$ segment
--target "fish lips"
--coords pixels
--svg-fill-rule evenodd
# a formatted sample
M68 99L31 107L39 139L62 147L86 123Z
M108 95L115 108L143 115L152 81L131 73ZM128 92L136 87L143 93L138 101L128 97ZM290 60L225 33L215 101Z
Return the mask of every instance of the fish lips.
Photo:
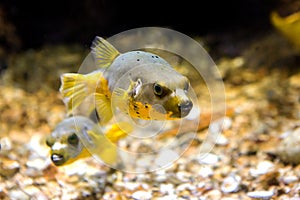
M52 161L56 166L60 166L64 164L66 160L64 156L65 155L55 153L51 155L51 159Z
M183 118L187 116L190 112L193 107L193 105L192 101L187 101L180 103L178 106L178 112L174 112L171 116L175 118Z

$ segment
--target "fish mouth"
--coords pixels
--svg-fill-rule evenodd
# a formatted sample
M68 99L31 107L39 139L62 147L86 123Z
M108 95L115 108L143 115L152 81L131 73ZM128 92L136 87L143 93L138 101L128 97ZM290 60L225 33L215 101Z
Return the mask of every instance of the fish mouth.
M52 162L57 166L63 165L65 162L65 157L63 155L55 153L56 154L52 154L51 157Z
M178 108L181 119L182 118L188 115L191 110L193 106L193 103L191 101L187 101L185 102L184 102L178 105Z

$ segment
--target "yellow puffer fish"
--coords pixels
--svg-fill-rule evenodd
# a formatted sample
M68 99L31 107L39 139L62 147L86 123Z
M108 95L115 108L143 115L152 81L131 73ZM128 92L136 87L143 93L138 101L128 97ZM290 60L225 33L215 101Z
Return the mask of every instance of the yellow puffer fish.
M275 27L291 42L293 43L298 50L299 52L300 50L300 12L297 12L290 15L286 17L281 17L277 12L273 11L271 14L271 21L274 26Z
M143 51L131 51L124 53L120 53L109 43L101 37L96 37L91 47L91 53L95 61L96 65L99 69L87 74L70 73L66 73L61 76L61 84L60 91L67 108L68 114L71 114L73 109L79 106L89 95L94 95L95 99L95 107L90 108L92 110L96 109L98 115L100 119L100 123L106 123L112 118L113 112L117 107L122 111L133 118L148 120L167 120L183 118L188 115L193 106L193 103L187 94L190 86L189 79L176 71L167 61L155 54Z
M51 148L51 159L53 163L57 166L61 166L70 164L79 159L89 157L91 156L90 152L84 147L82 140L84 140L84 142L90 148L94 146L97 147L97 154L104 162L108 164L112 164L116 163L117 159L117 148L115 143L119 141L122 138L126 136L126 133L120 129L119 130L119 125L115 124L109 129L104 136L102 132L99 128L93 121L88 118L80 116L65 118L61 123L58 124L53 132L48 136L46 140L46 144Z

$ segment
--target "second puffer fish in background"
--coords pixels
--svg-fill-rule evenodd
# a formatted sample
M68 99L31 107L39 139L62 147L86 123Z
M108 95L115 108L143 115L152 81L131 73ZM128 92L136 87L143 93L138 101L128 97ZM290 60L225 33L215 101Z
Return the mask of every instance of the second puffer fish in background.
M68 117L58 124L51 134L47 137L46 142L47 146L51 147L50 153L52 162L57 166L62 166L70 164L82 158L91 157L90 149L97 148L97 156L103 161L108 164L112 165L117 163L118 156L116 143L121 139L127 136L127 132L131 132L129 131L125 132L119 128L117 124L112 125L104 134L99 128L98 125L94 123L91 119L82 116Z
M118 108L133 118L148 120L166 120L179 119L188 115L193 106L193 104L187 93L190 85L189 81L186 77L179 73L166 61L157 55L143 51L131 51L124 53L120 53L109 43L101 37L96 37L92 44L91 51L97 68L99 69L87 74L70 73L66 73L61 76L61 86L60 91L69 114L85 100L89 95L94 95L95 99L95 105L90 110L96 110L102 124L107 122L112 118L114 109Z

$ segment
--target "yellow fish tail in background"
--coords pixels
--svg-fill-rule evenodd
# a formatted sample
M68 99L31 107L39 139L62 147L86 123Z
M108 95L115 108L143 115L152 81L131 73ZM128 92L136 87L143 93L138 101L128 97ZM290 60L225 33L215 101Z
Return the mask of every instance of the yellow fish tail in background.
M277 29L292 43L293 43L297 50L300 52L300 12L297 12L285 17L281 17L276 11L273 11L270 16L273 26Z

